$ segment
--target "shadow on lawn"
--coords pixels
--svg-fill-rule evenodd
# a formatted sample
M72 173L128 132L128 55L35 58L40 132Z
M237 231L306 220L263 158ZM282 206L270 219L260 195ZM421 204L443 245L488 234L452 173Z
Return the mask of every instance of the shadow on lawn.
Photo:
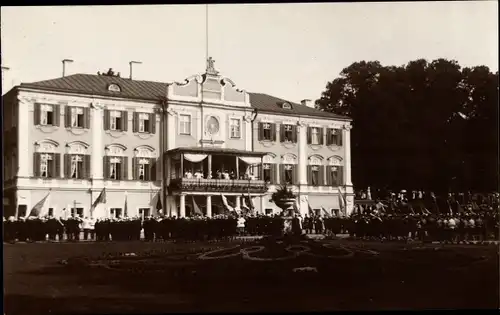
M131 312L224 311L284 311L376 309L445 308L498 308L498 258L494 249L470 250L430 247L418 249L384 250L377 256L356 253L351 259L338 259L304 256L282 261L252 261L243 259L241 255L217 260L199 260L192 251L154 251L134 257L102 257L98 259L78 258L68 260L66 265L51 266L30 273L34 276L43 275L75 279L75 284L89 288L101 285L112 285L115 293L124 297L74 297L54 299L23 296L5 296L7 314L59 312L84 313ZM265 245L267 249L258 255L265 256L282 255L282 245L264 241L243 246ZM327 255L333 252L315 242L307 242L314 252ZM318 273L293 273L293 268L310 266L317 267ZM239 249L227 249L221 256L237 253Z

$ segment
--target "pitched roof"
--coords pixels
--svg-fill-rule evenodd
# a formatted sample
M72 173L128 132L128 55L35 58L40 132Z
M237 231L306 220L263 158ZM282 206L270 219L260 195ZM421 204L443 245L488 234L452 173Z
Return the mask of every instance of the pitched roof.
M55 79L41 81L30 83L22 83L20 87L32 88L46 90L105 96L112 96L154 101L157 101L164 98L166 94L168 84L159 82L135 80L124 78L99 75L83 74L75 74ZM249 93L251 106L261 111L266 112L277 113L285 115L304 115L318 117L333 118L345 120L350 120L349 117L326 112L269 95L260 93ZM121 92L116 92L108 91L109 84L116 84L120 86ZM291 103L291 109L284 109L280 106L285 102Z

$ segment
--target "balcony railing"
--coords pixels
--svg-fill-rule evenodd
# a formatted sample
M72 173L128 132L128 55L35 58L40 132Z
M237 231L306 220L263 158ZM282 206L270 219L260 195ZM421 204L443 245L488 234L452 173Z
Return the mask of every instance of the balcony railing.
M174 190L204 192L225 192L248 193L246 192L255 193L263 193L267 191L267 183L263 180L236 180L214 179L181 178L183 179L171 179L170 189Z

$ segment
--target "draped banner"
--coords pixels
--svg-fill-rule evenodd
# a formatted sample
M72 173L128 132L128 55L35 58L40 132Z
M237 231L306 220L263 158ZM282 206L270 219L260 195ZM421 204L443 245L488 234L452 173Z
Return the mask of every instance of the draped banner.
M193 163L198 163L204 160L209 155L205 154L184 154L184 159Z
M257 157L239 157L239 159L247 164L252 165L261 164L261 158Z
M227 198L223 195L221 194L222 201L227 210L232 211L234 211L234 208L230 205L229 204Z

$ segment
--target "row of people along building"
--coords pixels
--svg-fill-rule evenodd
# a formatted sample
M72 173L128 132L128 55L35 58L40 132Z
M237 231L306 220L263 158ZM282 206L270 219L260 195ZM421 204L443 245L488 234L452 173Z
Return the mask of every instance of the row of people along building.
M85 213L104 187L107 191L107 208L112 209L122 207L124 196L128 196L129 204L138 209L150 208L153 213L159 197L167 213L185 213L167 210L171 203L175 209L183 206L182 197L193 193L177 183L188 174L199 173L198 180L226 180L219 173L233 173L230 180L249 179L266 183L264 189L249 192L260 212L277 210L268 198L277 184L290 184L301 197L303 210L308 211L308 203L317 196L322 206L336 203L335 187L343 186L348 201L352 191L350 176L350 118L320 112L308 101L296 104L264 94L250 93L236 89L229 79L207 70L204 76L195 76L182 83L167 84L110 77L79 74L51 80L19 85L3 96L5 154L4 162L4 204L19 215L19 206L23 204L27 212L50 190L61 203L56 208L78 203ZM238 188L229 192L229 198L248 192L250 184L241 182ZM211 195L219 193L208 189L203 193ZM157 94L167 94L164 98Z

